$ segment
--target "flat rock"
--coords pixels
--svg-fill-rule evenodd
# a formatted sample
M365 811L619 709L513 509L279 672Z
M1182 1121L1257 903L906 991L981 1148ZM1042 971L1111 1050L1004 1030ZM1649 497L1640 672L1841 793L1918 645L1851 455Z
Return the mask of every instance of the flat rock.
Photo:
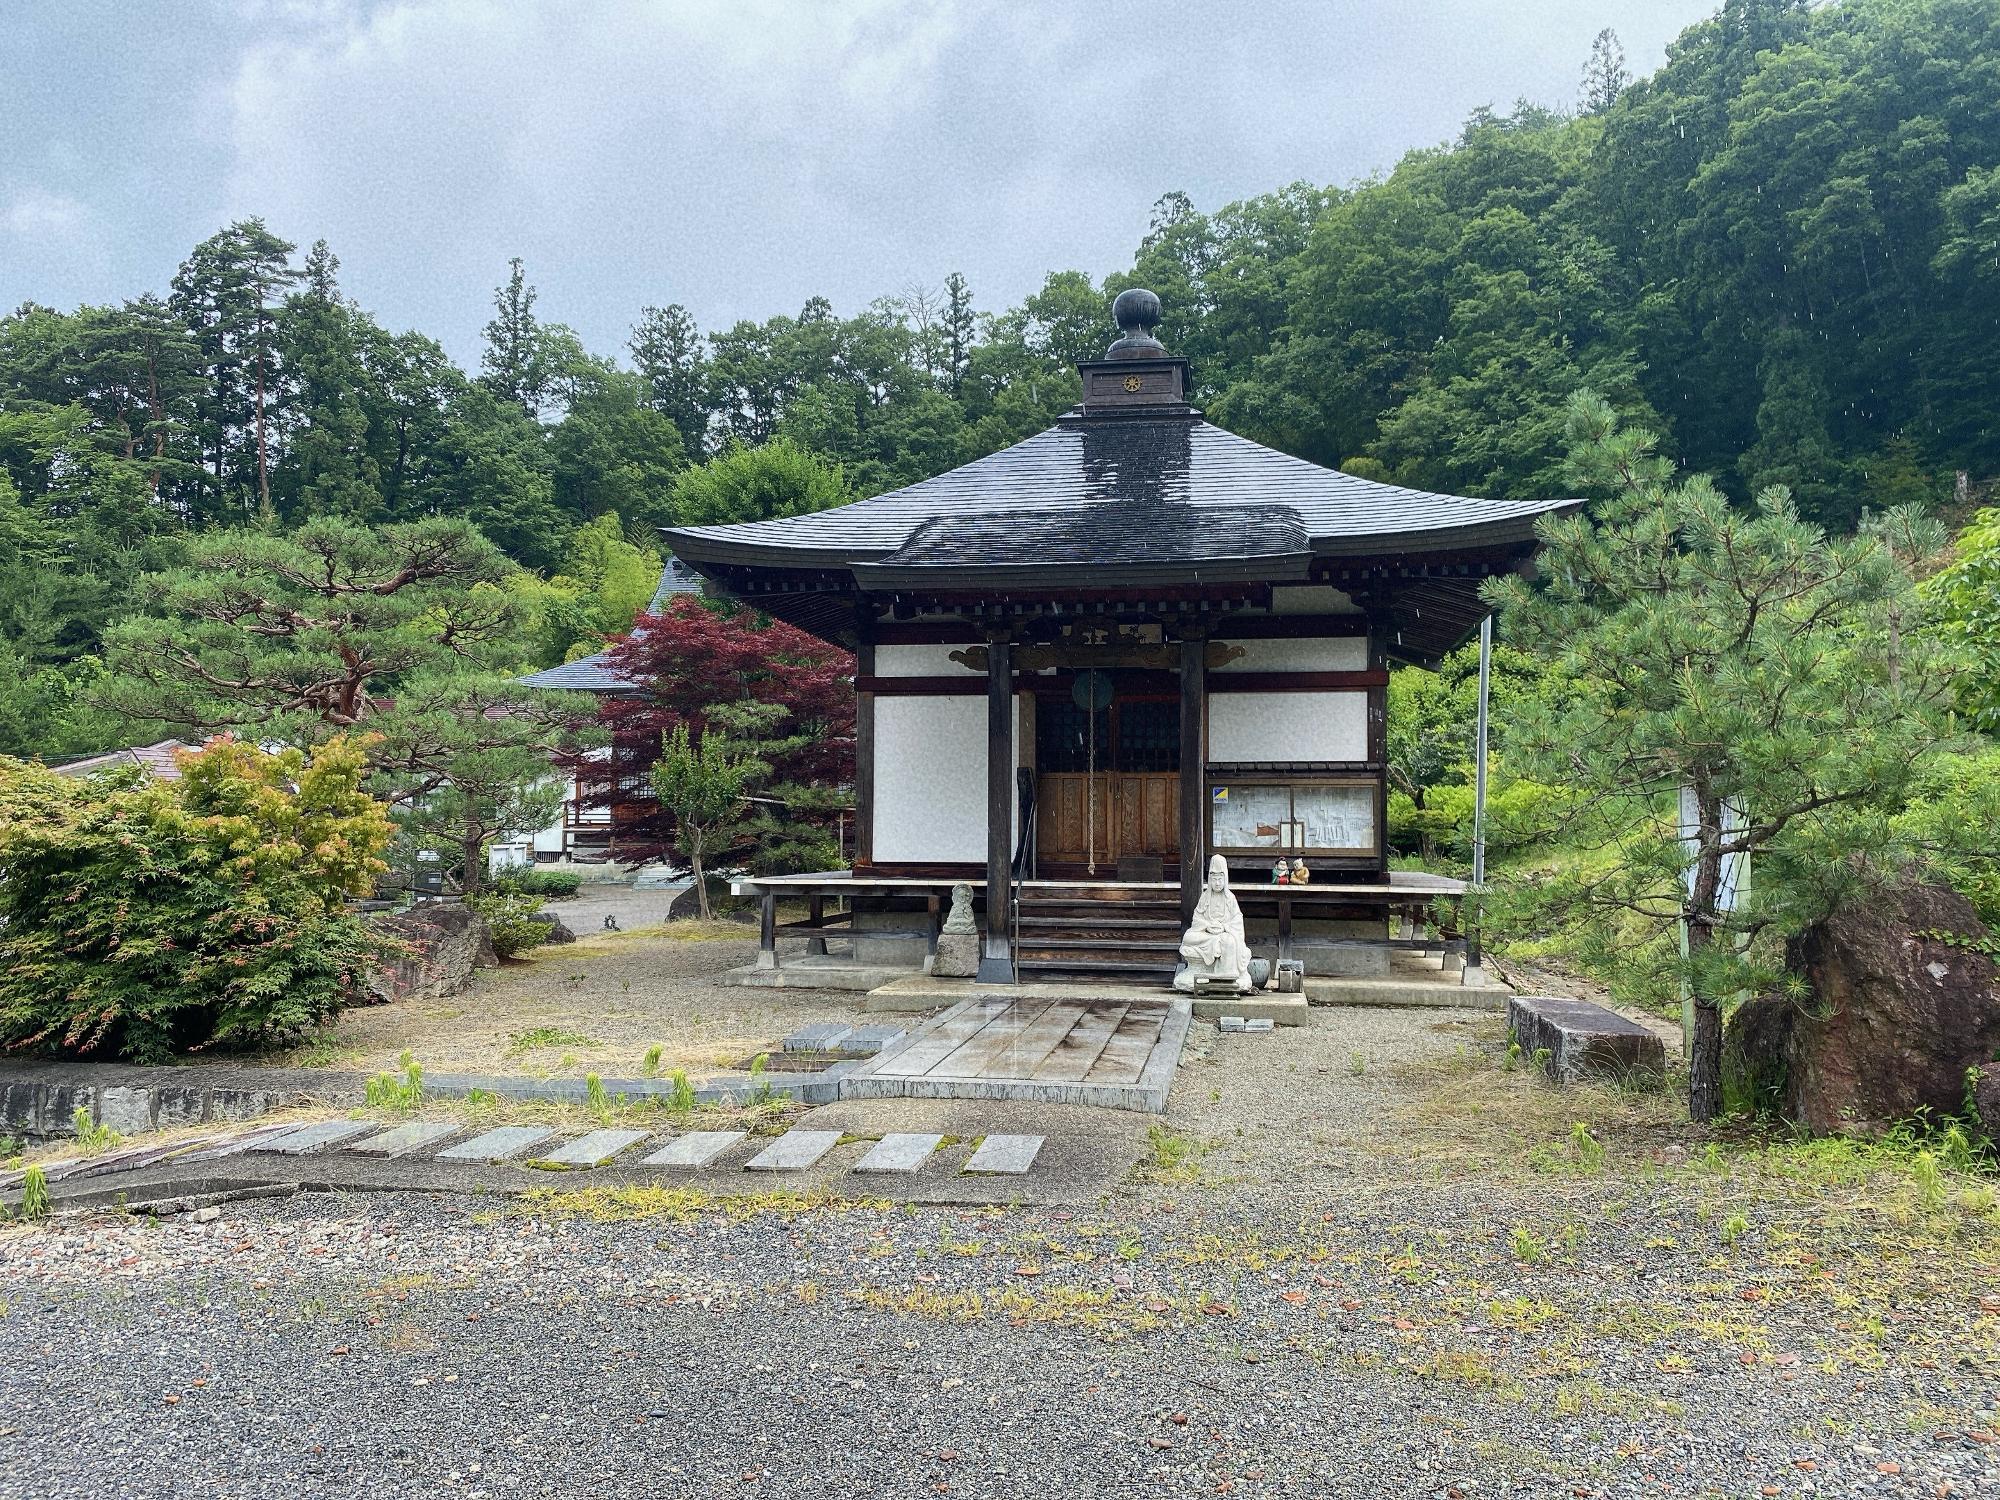
M792 1129L772 1142L770 1146L746 1163L746 1170L761 1171L779 1171L800 1170L812 1166L839 1141L841 1133L837 1131Z
M931 1157L944 1140L942 1134L906 1133L891 1133L886 1135L870 1149L853 1170L858 1173L914 1173Z
M660 1150L644 1159L641 1165L689 1168L705 1168L748 1136L745 1131L712 1131L708 1132L693 1132L677 1137Z
M414 1121L393 1127L376 1136L345 1148L359 1154L387 1157L400 1157L433 1145L458 1131L461 1127L455 1123Z
M1508 1002L1508 1021L1513 1037L1527 1057L1545 1052L1544 1069L1559 1084L1597 1075L1614 1079L1647 1074L1657 1077L1664 1074L1664 1045L1658 1036L1645 1026L1593 1002L1570 997L1514 995Z
M621 1129L601 1129L590 1133L537 1159L556 1166L580 1168L594 1168L602 1165L638 1141L645 1139L647 1132Z
M439 1153L437 1160L501 1162L514 1158L552 1136L554 1130L537 1126L504 1126L493 1129Z
M301 1155L322 1150L379 1128L375 1122L339 1120L315 1122L258 1144L250 1149L289 1155Z
M1044 1142L1044 1137L1032 1135L988 1135L961 1169L967 1173L998 1175L1024 1175L1029 1171Z

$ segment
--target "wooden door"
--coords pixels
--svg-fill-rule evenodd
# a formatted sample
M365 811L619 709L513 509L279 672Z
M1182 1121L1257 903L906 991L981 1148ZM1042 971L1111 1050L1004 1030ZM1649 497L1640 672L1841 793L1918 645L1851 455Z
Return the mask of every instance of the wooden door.
M1111 873L1120 857L1150 854L1170 859L1178 855L1178 773L1101 772L1097 773L1095 853L1099 876ZM1037 853L1042 866L1085 867L1090 857L1090 777L1085 773L1043 772L1037 780Z

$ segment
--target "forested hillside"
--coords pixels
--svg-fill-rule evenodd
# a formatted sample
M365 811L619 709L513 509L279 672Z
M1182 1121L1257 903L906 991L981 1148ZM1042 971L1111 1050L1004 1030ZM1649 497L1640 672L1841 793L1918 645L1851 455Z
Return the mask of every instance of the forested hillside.
M1679 466L1710 473L1738 500L1773 480L1790 484L1806 517L1844 532L1868 509L1918 499L1950 508L2000 469L2000 438L1988 413L2000 378L2000 9L1987 0L1735 0L1682 36L1656 76L1630 83L1605 38L1575 108L1480 112L1453 143L1409 155L1384 177L1344 188L1295 185L1205 214L1178 192L1162 196L1130 266L1103 280L1060 270L1018 307L988 312L955 273L844 316L816 297L797 314L704 331L672 299L674 267L658 267L662 306L638 309L627 349L587 351L517 263L503 268L479 371L460 370L425 333L390 331L343 294L332 248L300 250L249 219L194 247L171 281L118 305L60 310L29 304L0 320L0 753L55 756L110 745L132 727L107 708L99 650L106 627L136 608L140 576L181 563L196 533L240 526L281 533L319 516L377 524L440 516L471 522L522 568L520 666L545 665L625 625L645 595L654 527L680 520L738 518L816 507L936 473L1038 430L1078 394L1072 364L1104 348L1109 294L1142 283L1163 296L1167 344L1193 359L1202 402L1223 425L1317 461L1431 488L1532 497L1562 488L1564 404L1582 386L1661 433Z

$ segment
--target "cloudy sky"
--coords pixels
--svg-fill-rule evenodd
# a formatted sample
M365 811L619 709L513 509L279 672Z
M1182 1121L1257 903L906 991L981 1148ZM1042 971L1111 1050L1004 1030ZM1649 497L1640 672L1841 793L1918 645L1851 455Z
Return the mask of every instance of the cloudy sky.
M1207 209L1299 179L1342 184L1389 167L1404 150L1445 140L1479 104L1571 104L1594 33L1615 27L1636 73L1652 70L1679 29L1713 10L1714 0L932 0L0 0L0 308L31 299L63 307L162 290L190 245L232 219L256 214L300 245L325 236L341 258L346 289L392 327L421 327L469 360L509 255L524 256L545 316L573 324L600 353L618 349L641 305L683 301L705 327L795 310L817 292L848 313L880 294L963 270L987 310L1018 300L1054 268L1103 273L1129 262L1154 198L1178 187Z

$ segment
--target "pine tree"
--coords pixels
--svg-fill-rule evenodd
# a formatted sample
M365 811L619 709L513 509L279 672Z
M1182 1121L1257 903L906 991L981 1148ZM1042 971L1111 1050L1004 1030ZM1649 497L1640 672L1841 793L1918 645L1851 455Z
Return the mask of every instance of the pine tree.
M1730 996L1782 980L1743 947L1756 936L1794 933L1821 915L1865 873L1865 859L1894 869L1888 821L1903 807L1923 767L1951 738L1946 716L1958 673L1948 651L1898 626L1916 613L1910 561L1936 549L1936 528L1903 511L1857 537L1831 538L1802 517L1782 486L1763 491L1752 511L1734 507L1705 476L1679 483L1648 432L1620 429L1608 404L1586 394L1571 406L1575 482L1601 496L1595 511L1542 522L1536 583L1514 576L1487 585L1510 643L1545 658L1569 685L1563 693L1517 703L1507 742L1521 774L1562 789L1566 841L1611 856L1522 892L1543 925L1567 926L1606 953L1646 928L1687 933L1682 978L1695 1000L1690 1110L1703 1123L1720 1113L1723 1007ZM1733 906L1724 897L1731 861L1755 855L1749 898ZM1693 825L1677 838L1674 806L1690 793Z
M1599 114L1610 108L1632 80L1625 63L1625 54L1615 31L1605 27L1593 40L1590 57L1584 68L1580 103L1584 114Z
M953 271L944 282L945 304L943 315L943 333L946 361L946 385L951 394L958 395L969 367L972 351L977 339L977 326L969 284L961 272Z
M484 330L485 347L482 356L482 381L498 394L519 404L528 415L538 417L546 394L547 374L543 363L539 322L533 310L538 293L526 280L523 260L518 256L509 260L510 275L506 284L496 289L494 300L496 315Z
M650 406L668 416L680 432L684 453L691 462L700 462L706 452L710 418L709 373L704 341L694 320L685 307L676 303L663 308L646 306L628 344L638 371L647 384Z

